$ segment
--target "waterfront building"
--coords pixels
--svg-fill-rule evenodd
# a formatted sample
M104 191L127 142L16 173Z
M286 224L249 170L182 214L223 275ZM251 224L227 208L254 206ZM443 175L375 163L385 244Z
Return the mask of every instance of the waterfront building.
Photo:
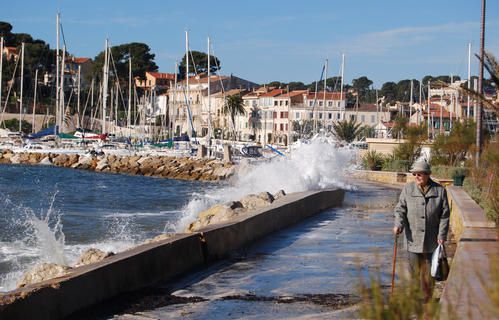
M172 128L175 133L182 133L186 132L191 136L193 131L199 136L203 136L207 134L208 126L208 80L210 83L210 96L221 93L211 100L211 108L212 122L214 117L221 116L222 107L228 92L234 89L245 90L250 90L257 87L256 83L235 76L213 75L209 79L205 74L194 76L189 78L189 90L187 90L187 80L179 81L176 88L172 87L167 91L169 103L171 110L170 116L172 123Z

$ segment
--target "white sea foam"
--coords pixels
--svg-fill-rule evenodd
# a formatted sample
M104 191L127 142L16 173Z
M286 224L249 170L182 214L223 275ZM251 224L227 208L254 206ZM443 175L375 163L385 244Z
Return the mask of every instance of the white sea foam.
M162 216L170 214L177 214L181 213L181 210L166 210L168 211L152 212L143 212L123 213L112 213L103 215L103 218L117 218L115 217L124 218L147 217L151 217Z
M346 182L347 172L355 167L356 149L340 148L333 143L322 140L315 140L310 143L301 145L285 157L274 158L272 161L255 164L241 165L235 175L230 182L230 186L214 191L209 194L194 196L190 202L183 208L183 214L176 224L174 229L178 232L184 231L188 224L196 219L198 213L217 203L221 203L233 200L237 200L248 194L266 191L274 193L281 189L288 193L339 187L347 189L352 187Z

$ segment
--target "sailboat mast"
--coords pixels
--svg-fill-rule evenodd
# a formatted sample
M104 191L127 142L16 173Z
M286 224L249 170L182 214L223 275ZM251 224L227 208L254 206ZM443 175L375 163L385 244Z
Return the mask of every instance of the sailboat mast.
M21 132L22 126L21 127L22 117L23 100L23 96L24 70L24 56L25 44L23 41L21 48L21 65L20 94L20 106L19 113L20 111L19 118L19 132Z
M430 140L430 124L432 125L434 123L430 123L430 117L431 103L430 93L431 87L431 83L429 79L428 81L428 90L427 105L427 109L428 125L428 129L427 127L428 133L428 140Z
M344 110L345 106L343 106L342 107L341 102L343 99L343 92L344 76L344 72L345 56L346 55L342 54L341 72L341 76L340 95L340 119L343 120L344 120Z
M128 102L128 106L127 125L129 131L130 131L131 121L131 111L132 87L132 65L131 54L129 51L129 83Z
M63 48L61 66L60 73L60 87L59 102L60 104L59 108L60 120L60 124L61 124L59 129L61 133L64 126L64 103L65 105L64 96L64 77L65 63L66 47L64 44Z
M81 65L78 65L78 74L77 93L77 127L80 128L81 128L80 117L80 99L81 81Z
M325 64L325 71L324 80L323 105L323 129L325 133L326 127L326 111L325 113L326 107L326 93L327 81L328 63L328 59L326 59Z
M211 78L210 51L210 37L208 37L207 40L207 45L208 49L207 54L208 55L207 60L208 60L207 65L208 87L208 123L207 144L209 157L211 157L211 126Z
M60 83L59 85L60 70L60 26L59 28L60 22L60 13L58 12L56 16L56 105L55 110L56 128L60 128L61 125L60 120L60 109L59 111L60 103Z
M38 69L36 69L35 72L35 76L34 93L33 108L32 133L35 133L35 115L36 105L37 91L38 73Z
M1 108L2 96L2 86L3 62L3 54L4 38L2 37L0 37L0 106Z
M412 113L413 97L413 89L414 89L413 85L413 81L411 78L410 83L410 93L409 110L409 122L411 122Z
M102 112L102 134L106 134L106 117L107 101L108 81L107 76L108 78L108 65L107 67L108 61L108 40L106 37L105 44L105 51L103 71L103 77L102 104L103 107Z
M419 81L419 108L417 124L419 125L421 124L422 110L422 98L423 80Z
M189 90L189 40L188 31L185 31L186 39L186 92L187 102L186 100L187 108L187 115L189 115L189 110L190 106L189 105L190 101ZM194 129L191 129L191 138L193 133L192 130Z
M471 89L471 49L472 45L470 41L468 44L468 71L467 86L470 91ZM468 119L470 116L470 106L471 108L470 101L470 97L468 93L467 98L467 111L466 115Z
M172 138L175 134L175 130L174 129L176 122L177 119L176 118L178 113L177 104L177 100L178 72L178 63L176 60L175 65L175 75L174 82L173 101L173 111L174 119L171 120L172 123L171 128L173 132L171 136Z

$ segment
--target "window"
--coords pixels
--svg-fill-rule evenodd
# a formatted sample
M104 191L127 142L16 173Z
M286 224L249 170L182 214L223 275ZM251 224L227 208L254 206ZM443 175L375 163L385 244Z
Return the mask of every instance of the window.
M284 112L280 112L280 118L284 118Z
M283 100L279 101L279 106L282 106L283 105L283 101L281 101Z
M355 115L350 115L351 122L352 121L356 120L355 119Z
M284 124L281 123L280 126L280 131L283 131L284 129Z
M337 120L340 120L341 116L341 114L339 113L337 113Z
M278 101L274 101L274 106L278 106Z
M365 115L361 115L361 122L365 122Z
M331 121L332 117L332 113L328 113L328 119L330 119Z
M309 102L309 106L312 107L313 106L313 102L311 99Z
M288 124L285 124L285 130L288 131Z
M274 124L274 129L276 132L277 128L277 124Z
M321 106L323 106L323 101L319 101L319 106L323 107Z
M313 119L313 114L311 111L309 114L309 118L312 119Z
M371 123L375 123L375 115L371 115Z
M273 112L273 118L276 119L277 117L277 112Z
M287 106L289 105L289 101L287 99L285 102L286 107Z
M295 115L295 119L300 119L300 112L296 112Z

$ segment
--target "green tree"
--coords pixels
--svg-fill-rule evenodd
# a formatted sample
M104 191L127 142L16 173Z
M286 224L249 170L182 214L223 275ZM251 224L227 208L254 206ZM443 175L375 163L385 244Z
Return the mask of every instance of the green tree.
M355 89L359 96L359 101L366 101L366 98L369 92L369 89L373 83L372 81L365 76L362 76L362 77L355 79L352 80L352 87Z
M252 140L254 141L256 137L256 132L258 128L261 124L261 116L258 107L254 106L253 106L250 113L249 117L249 121L248 121L253 133L253 137Z
M397 160L403 160L406 166L405 169L408 170L413 164L421 155L422 144L426 137L426 126L410 126L405 128L405 142L401 143L394 149L393 154L393 158Z
M5 120L1 123L0 127L8 129L11 131L16 132L19 130L19 120L16 118L8 120ZM21 123L21 131L26 134L28 134L32 132L32 124L26 120L22 120Z
M435 165L447 165L456 166L466 159L467 154L471 151L471 147L475 144L475 124L471 121L466 121L462 123L458 122L454 123L449 135L438 135L433 143L431 163Z
M399 116L397 117L396 117L394 126L392 129L392 134L393 138L398 139L402 139L406 135L407 131L408 118Z
M335 77L331 77L327 78L326 82L327 90L330 91L338 91L340 90L341 82L341 77L333 76ZM316 86L317 83L317 90L319 91L323 91L324 89L324 81L322 80L320 81L315 81L307 85L304 89L308 89L315 92Z
M300 90L306 90L307 88L307 86L302 82L291 82L287 84L289 91Z
M345 120L337 122L333 124L333 133L335 137L339 140L349 143L357 139L362 131L362 124L355 121L356 120L351 119L349 121Z
M208 56L206 53L197 51L190 51L191 55L189 58L189 74L202 73L207 73L208 61ZM221 64L219 59L215 55L210 55L210 72L215 73L221 69ZM179 66L179 73L181 77L185 77L186 65L186 56L185 53Z
M313 127L314 125L313 120L309 119L305 119L307 120L303 120L297 121L299 120L292 121L292 128L299 137L310 137L313 132Z
M134 42L111 47L112 60L110 60L110 75L118 77L122 79L128 79L129 65L129 61L130 55L132 60L132 77L138 77L145 80L145 71L157 71L158 67L154 60L155 56L156 55L150 52L150 48L147 44ZM93 67L93 76L99 80L102 76L102 70L104 63L104 50L95 57ZM116 67L116 71L114 70L114 66Z
M224 114L229 116L231 120L233 127L234 131L233 132L235 138L235 117L238 115L243 115L246 113L244 107L244 103L242 97L238 94L234 95L231 95L226 97L226 99L225 104L223 108L223 112Z
M397 87L396 83L392 82L387 82L382 85L380 92L380 96L384 97L385 103L391 103L395 102L397 95Z

